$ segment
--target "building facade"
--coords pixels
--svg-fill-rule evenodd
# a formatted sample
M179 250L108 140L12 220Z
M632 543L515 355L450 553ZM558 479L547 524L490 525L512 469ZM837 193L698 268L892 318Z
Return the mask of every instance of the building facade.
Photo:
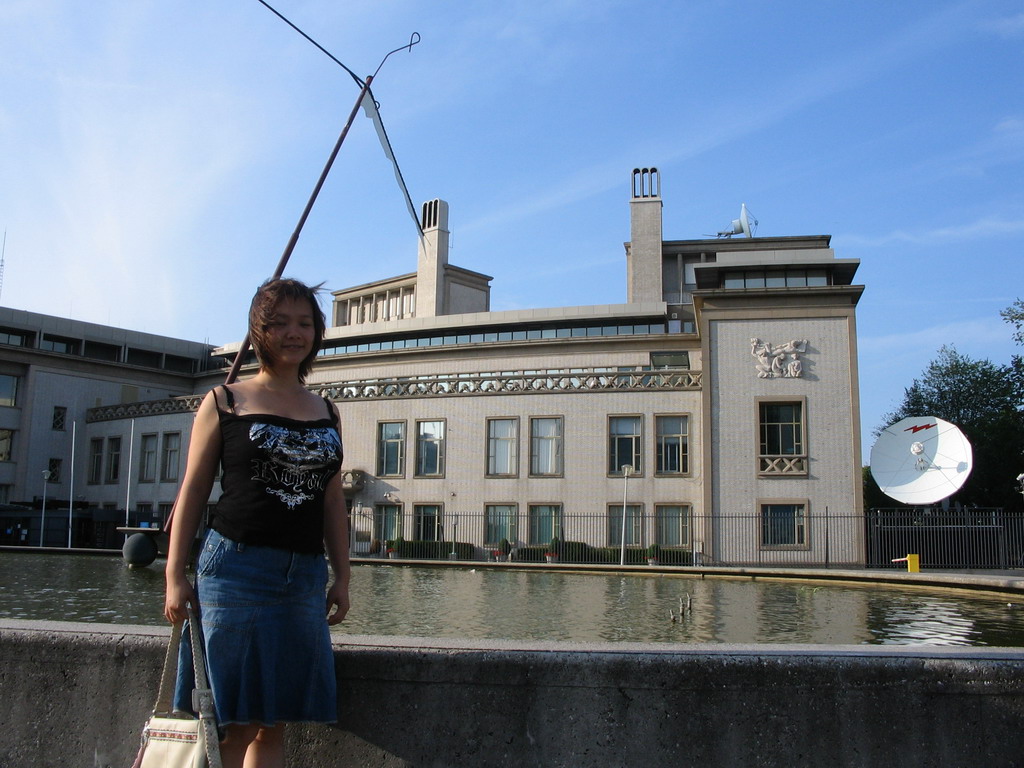
M352 501L353 552L370 555L424 541L462 556L485 557L509 551L527 560L554 553L566 559L635 563L643 552L676 563L818 565L864 562L855 311L863 287L852 284L858 261L835 258L827 236L684 240L664 240L659 173L654 168L633 170L625 303L491 312L489 276L448 264L448 205L438 199L423 205L417 271L334 293L325 343L307 384L340 406L346 449L346 491ZM93 397L82 416L85 425L78 449L89 455L88 477L107 479L114 442L127 475L121 494L132 513L148 513L155 522L170 508L197 397L223 379L222 361L233 359L238 343L195 356L196 370L180 374L184 392L167 386L153 397ZM90 504L107 504L103 482L85 482L82 493ZM33 443L26 476L39 471L40 448ZM35 498L13 481L8 500ZM179 437L176 458L163 446ZM241 375L254 370L251 356Z

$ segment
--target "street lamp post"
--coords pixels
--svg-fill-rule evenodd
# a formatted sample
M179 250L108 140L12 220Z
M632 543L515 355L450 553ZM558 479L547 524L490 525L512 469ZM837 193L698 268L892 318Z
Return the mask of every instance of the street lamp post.
M363 509L360 502L354 502L352 509L352 514L349 519L349 551L350 557L355 555L356 547L356 532L357 520L363 515Z
M626 520L626 502L627 496L628 478L634 468L630 465L623 465L621 468L624 480L623 501L622 507L621 526L620 566L625 564Z
M458 513L454 513L452 517L453 529L452 550L449 556L451 560L457 559L458 557L456 549L457 531L459 520Z
M45 518L47 491L48 482L51 476L51 472L48 470L42 470L43 483L43 490L41 516L40 547L44 547Z

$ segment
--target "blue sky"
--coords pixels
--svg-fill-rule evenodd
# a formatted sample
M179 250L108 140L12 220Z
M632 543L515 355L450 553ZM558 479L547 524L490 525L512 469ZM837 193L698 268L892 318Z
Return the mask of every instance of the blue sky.
M451 204L452 262L493 276L494 310L624 302L630 170L654 164L661 171L666 239L696 239L724 228L746 202L765 236L830 234L837 256L862 260L856 281L867 286L858 311L864 452L870 450L871 432L944 343L972 357L1006 363L1017 348L998 312L1024 294L1024 6L1018 0L815 2L562 0L474 3L449 0L276 0L274 6L360 75L372 73L384 55L419 33L422 42L389 58L373 89L414 203L440 196ZM132 0L7 0L0 9L0 223L7 233L1 305L215 343L241 338L248 298L274 267L358 92L350 76L254 0ZM370 122L359 116L304 231L287 272L336 290L415 269L416 232Z

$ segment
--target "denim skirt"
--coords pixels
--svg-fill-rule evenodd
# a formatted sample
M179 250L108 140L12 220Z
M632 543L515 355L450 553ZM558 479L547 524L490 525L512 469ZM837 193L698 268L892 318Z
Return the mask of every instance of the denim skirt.
M196 585L208 673L219 725L248 724L272 726L282 722L337 722L336 682L325 600L327 565L325 557L235 542L212 530L207 533L196 567ZM194 679L189 630L182 632L174 706L179 711L192 712L191 697Z

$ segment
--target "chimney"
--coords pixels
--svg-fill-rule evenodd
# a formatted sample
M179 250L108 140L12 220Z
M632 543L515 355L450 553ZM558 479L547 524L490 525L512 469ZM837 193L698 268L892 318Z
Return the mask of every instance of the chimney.
M632 303L662 300L662 202L660 194L660 178L657 168L635 168L632 173L632 193L630 207L631 239L627 246L627 301Z
M439 198L423 203L421 211L421 224L424 234L419 246L416 291L416 317L433 317L446 314L445 299L445 274L448 262L449 245L448 216L448 204Z

